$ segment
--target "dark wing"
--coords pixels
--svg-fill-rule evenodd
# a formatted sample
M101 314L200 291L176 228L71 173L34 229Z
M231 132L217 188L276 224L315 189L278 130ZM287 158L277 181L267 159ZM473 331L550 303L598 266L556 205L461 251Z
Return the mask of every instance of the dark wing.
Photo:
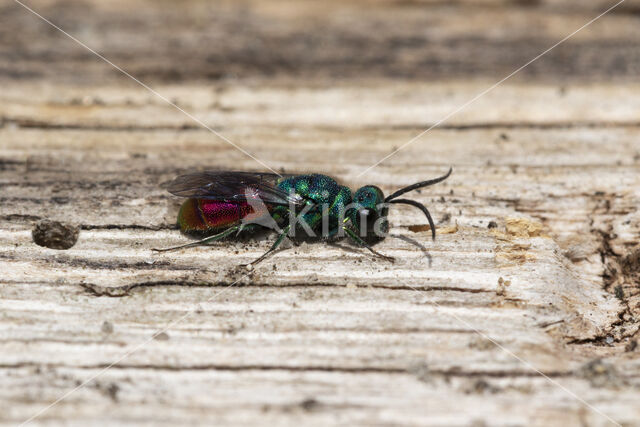
M260 200L265 203L284 205L292 204L297 205L302 204L302 199L295 194L290 194L277 187L277 181L283 177L276 174L233 171L204 171L179 176L163 185L169 192L177 196L233 202L242 202L250 200Z

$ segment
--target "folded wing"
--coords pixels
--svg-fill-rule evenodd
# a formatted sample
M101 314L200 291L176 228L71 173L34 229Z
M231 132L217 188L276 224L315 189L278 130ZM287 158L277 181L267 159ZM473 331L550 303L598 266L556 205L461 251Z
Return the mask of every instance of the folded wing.
M292 204L297 206L302 204L302 198L295 194L291 194L280 189L277 185L282 176L270 173L231 171L202 171L179 176L163 185L169 192L177 196L204 199L217 200L229 202L243 202L253 200L260 200L265 203L284 205Z

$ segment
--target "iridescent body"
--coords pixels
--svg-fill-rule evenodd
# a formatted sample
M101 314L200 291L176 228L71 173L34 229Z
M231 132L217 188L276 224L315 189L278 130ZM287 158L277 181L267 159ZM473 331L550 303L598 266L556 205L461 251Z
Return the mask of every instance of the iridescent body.
M291 177L281 180L277 186L286 192L293 192L299 195L309 204L313 206L308 212L302 215L301 219L315 232L321 232L323 208L327 208L328 224L328 228L330 232L335 230L341 225L340 212L344 212L344 208L351 203L351 191L348 187L339 185L335 180L328 176L319 174L310 174ZM277 213L283 215L282 206Z
M278 247L285 237L292 233L306 232L311 237L321 235L324 239L345 234L352 240L380 257L393 261L393 259L378 253L368 244L385 238L389 226L387 218L389 204L396 203L408 204L421 209L428 219L435 240L435 226L426 207L416 201L397 198L402 194L415 189L425 187L442 181L450 175L451 169L447 174L435 179L417 183L397 191L386 199L380 188L370 185L363 186L353 193L348 187L339 184L331 177L320 174L311 174L280 176L275 174L225 171L208 171L179 176L168 184L167 189L175 195L187 197L179 212L178 223L184 233L198 232L213 235L197 242L158 251L176 249L207 244L244 231L251 231L264 226L275 229L280 235L269 251L252 263L258 263ZM274 226L254 220L268 218Z
M348 187L339 185L335 180L328 176L319 174L308 174L289 177L277 180L276 187L287 193L294 193L302 197L307 204L312 204L311 208L300 217L305 223L317 234L321 233L323 205L328 209L328 226L330 231L337 231L341 220L340 215L346 206L352 202L351 191ZM178 224L183 232L215 232L241 223L243 218L250 214L262 214L267 212L258 212L247 202L230 202L202 199L189 198L183 203L178 216ZM277 224L281 226L289 220L289 206L264 204L268 211Z
M255 212L247 202L234 203L205 199L200 199L188 198L182 205L178 215L178 224L183 232L187 233L200 232L215 232L239 224L244 217Z

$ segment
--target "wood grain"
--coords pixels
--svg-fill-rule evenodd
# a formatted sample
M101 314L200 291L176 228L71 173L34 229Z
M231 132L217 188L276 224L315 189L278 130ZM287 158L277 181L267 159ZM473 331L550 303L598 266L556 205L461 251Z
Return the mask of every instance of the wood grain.
M118 363L35 419L36 424L85 424L466 425L638 425L640 388L638 356L640 197L640 86L631 81L637 54L637 19L632 2L572 42L572 74L552 55L522 78L504 84L366 174L359 174L495 82L498 75L531 54L520 46L540 47L561 38L563 31L582 24L607 5L603 2L391 2L331 2L332 9L283 2L205 3L135 3L130 14L122 2L37 2L33 5L149 81L157 91L278 171L320 171L355 188L368 182L389 191L455 169L448 181L411 196L429 206L440 231L434 243L419 212L398 205L391 212L392 234L375 248L399 260L394 264L380 262L347 242L291 244L249 273L237 267L267 250L273 235L158 255L150 249L186 242L174 225L180 200L162 191L159 183L187 170L210 168L261 170L260 165L147 91L124 79L14 5L5 5L2 21L25 26L23 34L2 29L0 125L0 423L12 425L23 421L119 359ZM67 251L36 246L30 233L35 223L46 218L79 227L79 241ZM428 37L433 43L423 52L423 39L392 45L395 37ZM222 59L233 65L228 77L217 76ZM459 56L475 50L489 53L459 63ZM425 57L449 65L421 68ZM516 23L536 21L547 24L536 30ZM169 38L182 48L166 57ZM373 52L356 55L361 38ZM606 55L623 57L624 66L613 66ZM105 37L114 21L122 32ZM243 32L228 31L242 22Z
M253 78L356 79L366 76L423 80L490 76L497 81L539 54L613 5L613 1L504 0L470 1L330 1L326 2L280 0L272 1L251 0L206 2L199 0L177 2L72 0L62 1L41 0L29 3L38 12L144 81L232 80L238 78ZM65 81L77 84L91 84L121 80L121 74L14 3L8 0L2 10L0 36L4 62L0 68L0 77L38 81ZM521 78L571 83L577 79L600 81L616 76L616 80L635 81L640 67L640 55L637 48L639 0L627 0L607 17L569 40L523 70Z

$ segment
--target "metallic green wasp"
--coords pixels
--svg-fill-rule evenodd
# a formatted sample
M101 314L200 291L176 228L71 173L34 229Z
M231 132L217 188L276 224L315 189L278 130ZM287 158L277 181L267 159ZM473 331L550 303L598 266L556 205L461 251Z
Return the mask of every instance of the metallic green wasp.
M249 265L255 265L274 252L287 236L293 239L301 233L306 238L330 239L347 237L358 245L367 249L375 255L389 261L395 260L378 252L371 246L387 235L389 227L387 216L390 204L406 204L421 209L430 224L433 240L436 236L435 225L427 208L419 202L398 197L406 193L444 181L452 173L451 168L445 175L404 187L385 198L381 189L372 185L363 186L353 193L348 187L340 185L331 177L320 174L286 175L232 171L207 171L181 175L166 184L167 190L174 195L186 197L178 216L178 224L184 233L202 233L208 235L200 241L155 251L166 251L209 244L241 232L250 232L262 228L270 228L277 231L278 237L269 250Z

